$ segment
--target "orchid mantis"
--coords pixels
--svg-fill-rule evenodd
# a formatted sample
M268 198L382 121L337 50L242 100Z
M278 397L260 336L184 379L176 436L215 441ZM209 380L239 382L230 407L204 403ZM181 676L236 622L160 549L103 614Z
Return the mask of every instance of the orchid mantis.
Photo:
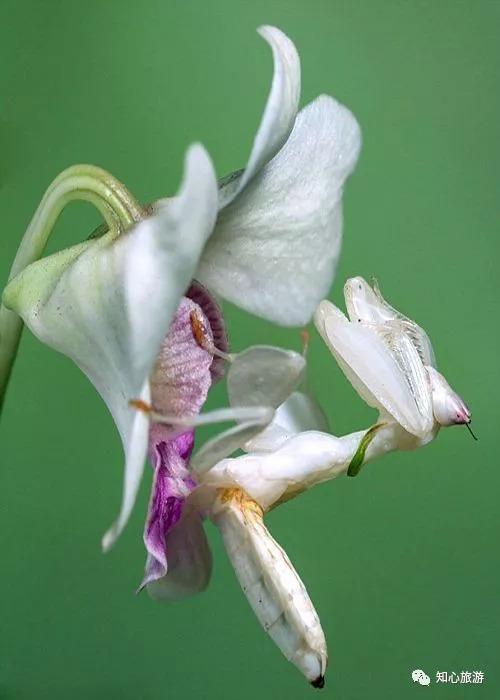
M273 53L274 73L269 96L245 168L219 181L209 154L199 143L186 151L183 178L176 195L143 208L117 179L95 166L73 166L58 176L46 192L19 248L0 307L0 403L4 394L23 323L43 342L70 357L88 377L109 408L121 437L125 458L123 496L119 515L102 540L104 549L111 547L124 529L134 505L148 451L153 472L152 492L143 536L147 555L141 586L156 600L176 600L202 591L209 583L212 561L203 521L210 518L219 530L241 586L259 620L281 651L315 687L323 687L327 658L326 638L306 589L287 556L264 525L265 513L311 487L345 473L354 475L363 464L392 450L417 448L433 439L441 426L470 423L470 410L437 370L431 344L424 330L386 303L377 288L356 277L345 284L348 318L324 298L330 290L342 244L342 188L357 162L361 143L359 125L347 108L323 94L299 111L300 63L294 44L279 29L263 26L259 31ZM358 394L380 413L376 426L340 437L329 434L325 416L312 397L300 389L306 358L292 351L263 345L232 353L229 348L218 296L281 326L303 326L313 318L319 332ZM86 199L98 208L107 223L100 235L42 259L49 234L64 205L75 199ZM228 406L201 414L209 389L226 372ZM229 420L236 423L195 450L195 427Z

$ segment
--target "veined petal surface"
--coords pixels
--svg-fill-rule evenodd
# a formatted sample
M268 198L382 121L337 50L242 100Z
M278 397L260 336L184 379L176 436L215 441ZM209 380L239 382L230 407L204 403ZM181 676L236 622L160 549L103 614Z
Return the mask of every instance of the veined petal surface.
M196 489L196 484L188 469L189 458L194 444L194 431L190 430L172 439L160 439L154 446L154 463L155 474L144 535L144 541L148 553L144 577L140 588L146 586L151 597L158 600L177 600L194 594L204 589L209 581L211 569L211 554L204 532L201 517L189 504L189 496Z
M246 443L243 448L247 452L272 452L277 449L291 437L305 431L313 431L328 432L329 427L327 417L315 399L310 395L301 391L294 391L277 409L272 422L261 432Z
M275 409L285 401L300 381L305 368L305 359L296 352L271 346L253 346L235 356L228 371L227 387L230 404L237 425L221 433L207 442L195 455L191 462L192 469L198 474L206 472L227 456L231 454L264 429L273 419ZM246 417L241 417L241 412L253 409L262 410L262 415L250 420Z
M201 252L212 229L217 209L217 183L210 159L201 146L192 146L187 154L184 180L178 196L147 219L117 238L113 232L40 260L29 266L9 284L4 293L4 303L19 314L35 335L46 344L68 356L84 371L106 403L120 432L126 457L124 494L119 517L103 540L104 548L111 546L124 527L132 509L143 469L147 449L148 419L129 407L130 399L140 397L149 403L150 397L147 381L162 341L181 298L189 284Z
M334 277L342 241L342 195L344 182L355 166L360 148L361 139L359 126L349 110L328 96L321 96L299 112L291 136L274 158L256 174L232 204L220 212L215 230L204 252L196 277L218 294L249 312L285 326L305 325L310 319L319 301L327 295Z
M297 112L300 94L300 61L294 44L283 32L275 27L263 26L257 31L266 40L272 49L274 65L274 72L271 89L260 125L257 132L246 168L241 172L229 177L221 188L219 196L220 208L226 206L237 196L260 169L272 159L286 141L293 127Z

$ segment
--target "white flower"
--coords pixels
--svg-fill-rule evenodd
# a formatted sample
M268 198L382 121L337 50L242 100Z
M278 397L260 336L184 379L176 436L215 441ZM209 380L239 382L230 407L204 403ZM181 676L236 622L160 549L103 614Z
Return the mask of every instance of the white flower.
M61 175L47 193L28 231L13 268L13 273L41 255L48 230L66 202L76 197L92 200L105 214L111 227L109 233L31 264L11 280L2 297L6 307L17 313L42 341L72 358L90 379L109 407L121 436L126 457L124 493L120 515L103 542L108 548L121 532L132 509L142 473L147 446L148 423L145 416L129 407L130 398L150 400L149 377L171 320L193 276L202 280L211 290L254 313L287 326L308 322L319 299L327 293L333 278L341 244L341 200L343 183L355 165L360 145L359 127L351 113L330 97L321 96L297 114L300 86L300 63L293 43L279 29L264 27L259 31L272 47L275 65L272 87L246 168L218 187L210 158L200 145L192 146L187 153L184 179L177 197L156 203L154 214L124 233L112 221L123 223L123 187L110 177L96 184L86 170L72 193L73 169ZM2 309L3 336L14 354L20 330L9 313ZM3 363L10 365L9 350L5 350ZM2 378L9 372L0 366Z

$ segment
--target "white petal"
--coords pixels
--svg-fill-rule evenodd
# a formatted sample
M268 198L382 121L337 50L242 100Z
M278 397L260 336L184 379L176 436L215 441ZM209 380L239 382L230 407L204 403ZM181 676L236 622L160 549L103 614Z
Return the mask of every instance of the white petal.
M275 409L286 400L300 380L305 369L306 364L303 356L295 352L271 346L252 346L237 355L229 369L227 379L227 390L231 406L269 406Z
M260 623L288 660L295 664L311 683L322 684L327 662L326 642L319 618L304 585L284 551L269 533L262 519L262 514L252 501L241 494L240 498L221 498L214 508L213 519L222 534L226 549L242 588Z
M230 203L264 165L272 159L286 141L293 127L297 112L300 93L300 61L295 47L291 40L279 29L269 26L263 26L258 30L260 35L270 44L273 53L274 71L271 89L260 125L254 141L251 153L246 167L242 174L232 178L221 188L220 197L220 206L223 207Z
M5 304L20 315L28 326L40 340L73 359L89 378L106 403L120 432L127 460L122 508L118 520L105 536L104 545L109 548L123 528L134 501L142 469L141 458L147 451L146 418L129 407L129 400L142 394L149 400L145 384L180 298L188 286L205 242L211 231L217 208L217 186L214 172L208 157L200 146L193 146L186 156L186 174L178 197L151 217L118 238L112 233L45 258L29 266L9 284L4 294Z
M241 447L249 440L262 431L273 419L275 409L286 400L300 380L305 368L305 359L298 353L270 346L253 346L236 355L229 369L227 379L227 389L233 417L238 424L208 441L192 458L191 467L198 474L205 472ZM260 410L262 414L249 421L248 412L253 408Z
M303 325L309 321L319 301L327 295L333 280L341 247L342 229L342 194L344 182L355 166L361 143L359 126L351 113L332 98L322 95L299 113L291 136L276 157L257 174L233 204L221 212L214 232L204 252L196 277L217 293L246 310L282 325Z
M211 469L222 460L239 449L251 438L261 431L263 426L267 424L272 419L273 411L269 411L264 419L256 421L240 423L224 431L210 440L206 441L191 459L190 463L190 467L197 477Z
M429 389L423 368L415 348L409 342L404 351L415 353L410 364L418 370L419 364L423 372L415 374L415 382L410 382L387 345L374 330L359 323L350 323L341 311L328 301L323 301L319 306L315 315L316 326L344 373L358 393L368 405L386 411L406 430L414 435L421 437L432 428L432 413L429 409Z
M160 601L179 600L191 596L204 590L209 583L212 567L212 556L201 519L197 512L188 511L168 535L168 573L162 578L147 585L148 594L155 600Z
M145 460L147 455L149 428L149 421L146 415L141 412L131 409L124 401L114 403L114 413L111 409L111 403L107 404L121 433L125 456L124 473L124 482L121 508L117 519L103 537L102 546L105 552L112 546L123 530L133 509L143 473ZM151 399L148 380L146 381L143 390L140 395L141 400L149 403Z
M141 223L132 233L126 256L126 302L129 316L128 323L133 330L131 341L135 375L141 378L150 374L160 346L166 334L181 297L189 285L204 245L211 233L215 222L217 207L217 188L214 170L210 158L202 146L196 145L190 148L186 156L184 179L177 197L158 208L156 216Z
M249 452L271 452L279 448L289 438L302 432L313 430L327 432L329 428L327 418L319 405L314 398L307 394L299 391L294 391L284 403L279 406L270 425L244 445L244 451Z

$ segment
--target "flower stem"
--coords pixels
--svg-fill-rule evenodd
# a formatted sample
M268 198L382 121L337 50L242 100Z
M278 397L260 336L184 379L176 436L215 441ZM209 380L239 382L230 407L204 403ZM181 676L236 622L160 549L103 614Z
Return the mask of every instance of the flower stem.
M68 203L75 200L89 201L100 211L110 230L115 230L117 236L143 218L144 212L125 186L104 170L93 165L76 165L68 168L58 175L46 191L24 235L9 273L9 281L22 271L25 267L41 258L51 233L60 214ZM23 322L17 315L0 304L0 414L2 409L6 390L22 332Z

